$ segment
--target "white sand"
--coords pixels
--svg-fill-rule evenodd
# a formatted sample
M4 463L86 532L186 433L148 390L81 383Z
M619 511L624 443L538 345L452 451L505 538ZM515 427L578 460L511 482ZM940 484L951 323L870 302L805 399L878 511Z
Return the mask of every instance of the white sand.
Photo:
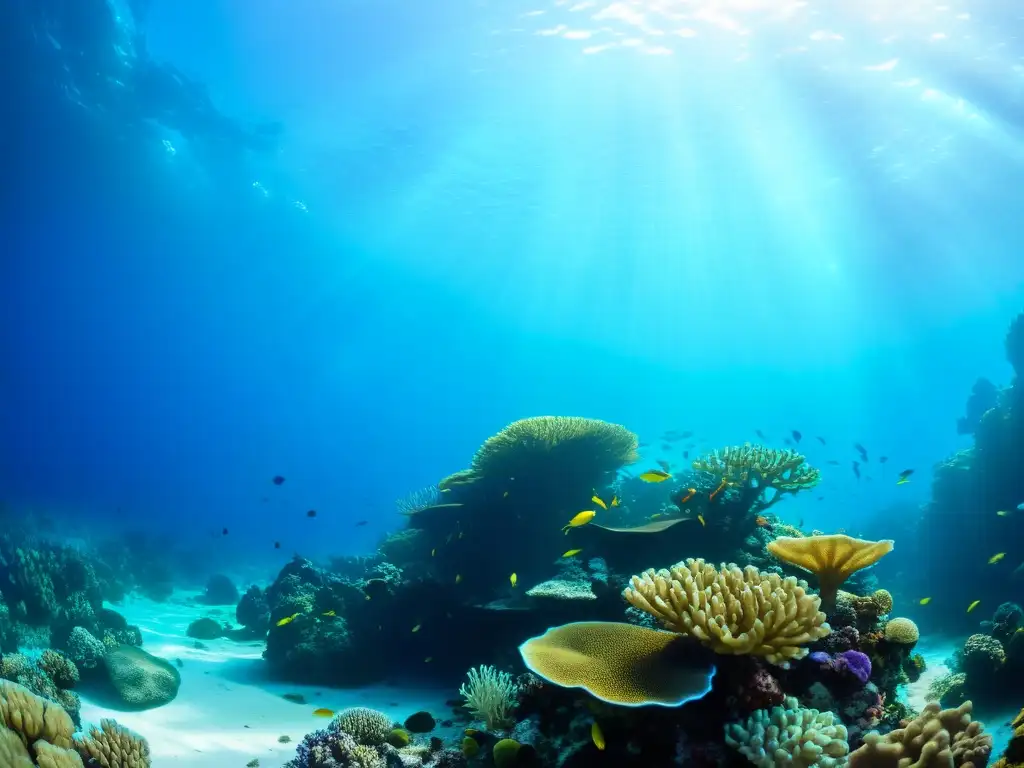
M437 716L445 714L445 691L400 689L386 685L344 690L266 682L261 642L241 643L225 640L202 641L206 649L195 649L195 641L185 636L186 627L194 619L210 613L210 609L179 598L168 604L136 599L112 607L142 629L145 651L172 661L181 659L181 686L177 698L167 706L143 712L121 712L107 709L83 697L82 708L83 726L109 716L148 738L155 768L242 768L250 759L259 758L261 768L278 768L294 756L296 743L308 732L325 726L330 721L312 716L313 709L321 707L337 710L352 706L373 706L391 715L399 722L415 711L427 709ZM295 704L281 697L285 692L305 695L306 705ZM292 743L279 744L280 735L290 735ZM221 613L229 620L234 610L225 607Z

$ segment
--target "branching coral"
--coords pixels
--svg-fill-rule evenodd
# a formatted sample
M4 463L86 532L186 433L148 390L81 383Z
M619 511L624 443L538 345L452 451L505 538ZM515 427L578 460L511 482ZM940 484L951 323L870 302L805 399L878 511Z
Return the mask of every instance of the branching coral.
M465 699L465 704L472 714L486 723L488 730L492 730L509 725L511 713L516 701L517 689L509 673L497 671L493 666L484 665L478 668L470 669L468 673L468 683L461 686L459 692Z
M927 705L919 716L902 727L884 736L874 733L867 734L861 747L849 755L849 768L881 768L903 766L918 768L985 768L992 746L991 736L983 732L983 724L972 719L972 702L966 702L957 709L941 710L939 704L932 702Z
M770 500L761 494L756 504L757 510L762 511L778 501L786 494L794 494L813 487L820 482L820 471L807 464L804 456L790 449L774 449L748 443L741 446L732 446L716 450L691 462L694 470L710 473L721 481L725 481L731 486L776 491Z
M149 746L145 739L110 719L102 719L99 728L92 727L87 735L76 735L74 741L76 747L89 766L97 768L149 768L151 763Z
M767 710L757 710L743 724L735 723L726 726L725 740L728 745L742 754L758 768L841 768L845 763L848 751L847 730L833 713L801 708L795 698L790 697L785 700L783 705Z
M656 617L667 629L696 638L717 653L734 655L749 654L763 657L772 663L784 665L791 659L800 659L808 653L805 644L825 637L831 631L825 616L819 609L820 598L808 592L806 583L791 577L785 578L773 573L763 573L751 566L741 569L734 565L716 567L700 559L688 559L669 570L649 570L640 576L634 576L623 596L631 605Z
M823 604L827 606L834 605L839 587L853 573L876 563L879 559L892 550L894 544L891 540L871 541L858 539L842 534L812 536L804 538L779 537L767 545L767 549L778 559L813 573L817 577L819 589Z
M359 745L378 746L384 743L394 727L391 718L385 714L374 709L363 707L354 707L342 711L337 717L337 727L351 735Z

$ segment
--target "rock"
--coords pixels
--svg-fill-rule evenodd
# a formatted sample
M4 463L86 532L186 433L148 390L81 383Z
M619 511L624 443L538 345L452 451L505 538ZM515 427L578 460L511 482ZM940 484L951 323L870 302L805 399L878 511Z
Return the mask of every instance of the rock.
M220 638L224 633L224 627L214 619L207 617L202 617L191 622L188 627L186 632L187 636L194 639L209 640Z
M144 710L158 707L168 704L176 697L180 684L180 676L176 668L172 664L137 647L128 645L122 645L108 652L103 659L110 683L120 702L126 707L135 710Z
M428 711L418 711L407 717L404 723L405 729L412 733L427 733L433 730L436 726L436 722L433 716Z
M200 601L208 605L235 605L239 600L239 594L237 589L233 582L226 576L222 574L216 574L210 578L207 584L205 594L201 596Z
M265 595L259 587L254 585L249 588L239 601L236 610L236 622L244 627L260 632L266 632L269 625L270 611Z

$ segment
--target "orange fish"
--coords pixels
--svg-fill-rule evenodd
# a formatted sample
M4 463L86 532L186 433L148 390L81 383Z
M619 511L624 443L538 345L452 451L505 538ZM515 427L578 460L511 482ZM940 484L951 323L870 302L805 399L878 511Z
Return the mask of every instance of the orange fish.
M770 532L773 528L773 527L769 520L763 516L758 515L755 520L756 525L767 528Z
M720 485L711 493L709 497L709 501L713 500L727 485L727 480L723 479Z
M333 717L334 713L332 710L324 708L319 708L313 711L313 715L317 717Z
M688 488L685 496L680 499L679 504L683 504L691 500L696 493L696 488Z

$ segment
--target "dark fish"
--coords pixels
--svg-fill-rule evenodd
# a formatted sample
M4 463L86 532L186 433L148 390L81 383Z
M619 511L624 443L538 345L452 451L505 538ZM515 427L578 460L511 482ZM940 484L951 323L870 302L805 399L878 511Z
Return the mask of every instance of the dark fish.
M648 447L650 444L646 442L639 442L637 446L641 448Z
M859 453L865 463L869 462L868 454L865 448L860 443L855 443L854 447Z
M817 496L817 501L823 501L825 497L823 496L819 496L818 498Z
M272 481L274 484L279 486L285 482L285 477L277 475L272 478Z
M827 444L825 438L821 437L822 436L817 436L816 438L822 445L826 445Z
M835 466L839 466L840 462L836 460L829 460L828 459L827 464Z
M795 445L794 441L790 438L785 438L783 441L784 444L788 446L793 446Z
M880 456L879 459L879 463L883 464L887 462L888 458L887 456Z
M222 535L228 535L229 531L226 527L222 529Z
M682 439L686 439L692 437L694 433L691 431L685 431L681 433L680 432L679 438Z
M858 461L853 461L852 466L853 472L857 479L859 480L861 476L860 469L860 465Z
M791 434L796 443L800 442L802 438L802 433L797 430L791 430Z
M655 461L666 473L670 472L670 464L664 460L660 459Z
M364 526L368 524L368 520L361 520L357 522L356 521L355 526L358 527Z
M763 440L767 439L764 433L759 429L755 429L755 433L757 437Z
M901 485L909 482L910 476L914 473L914 469L905 469L899 473L897 481L897 485Z
M666 442L661 444L662 451L663 450L668 451L672 450L672 445Z
M281 547L281 545L279 541L275 541L274 544L274 548L276 549L280 549Z
M684 459L688 459L689 453L689 451L688 450L684 450L682 455Z
M317 514L316 510L311 509L307 511L306 516L309 518L313 518L317 516Z

